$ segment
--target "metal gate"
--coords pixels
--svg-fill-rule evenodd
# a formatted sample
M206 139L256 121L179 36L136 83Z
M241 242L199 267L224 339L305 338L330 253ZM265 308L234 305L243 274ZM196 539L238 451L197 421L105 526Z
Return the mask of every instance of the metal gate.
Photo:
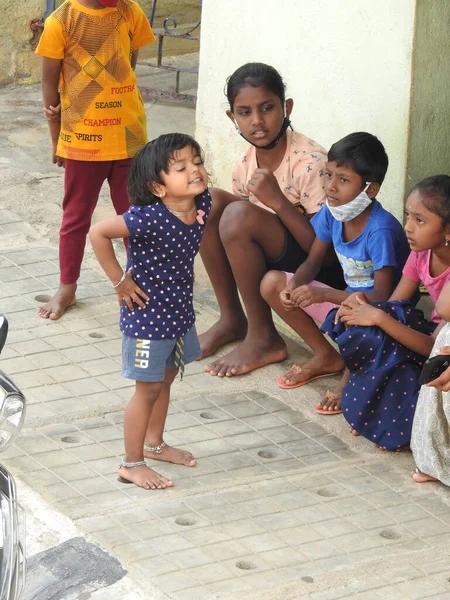
M158 41L156 64L148 61L139 61L139 64L154 69L171 72L175 73L175 92L145 87L139 87L144 96L152 97L165 100L189 103L195 103L197 96L193 95L180 93L180 78L182 73L187 73L198 74L198 68L189 68L181 66L164 64L163 60L164 46L164 42L165 38L175 38L187 40L200 40L199 36L193 33L199 30L201 23L201 19L191 28L181 33L177 33L178 21L172 16L167 16L164 21L161 29L153 30L156 36ZM30 28L38 35L43 28L45 19L55 10L56 4L56 0L46 0L46 8L44 18L34 19L30 24ZM158 0L152 0L149 18L150 23L153 29L153 26ZM201 10L202 0L198 0Z
M145 61L139 61L139 65L144 65L154 69L175 72L175 92L171 92L154 88L140 87L142 94L148 96L166 100L190 103L195 103L197 98L196 95L184 94L180 93L180 78L182 73L189 73L198 74L198 68L188 68L180 66L168 65L163 63L164 42L165 38L175 38L189 40L200 40L199 35L193 35L195 31L199 30L201 23L201 19L192 27L187 31L180 33L174 30L179 26L177 20L171 16L167 16L164 21L161 29L153 30L158 40L157 57L156 64ZM150 25L153 26L158 0L152 0L152 5L149 17ZM198 0L201 10L202 0Z

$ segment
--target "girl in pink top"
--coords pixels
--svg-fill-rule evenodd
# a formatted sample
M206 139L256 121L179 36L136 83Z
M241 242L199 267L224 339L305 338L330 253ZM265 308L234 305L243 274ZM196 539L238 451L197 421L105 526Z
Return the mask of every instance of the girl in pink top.
M439 175L428 178L417 184L406 200L406 218L405 231L412 252L404 268L401 280L387 303L370 305L362 293L357 292L344 301L336 314L331 312L323 327L338 344L346 365L350 370L350 377L342 395L342 410L354 435L362 435L383 449L396 450L409 446L412 425L419 389L418 379L424 358L430 355L436 336L445 323L434 312L429 322L423 319L421 311L414 310L409 302L417 292L420 280L426 285L432 299L436 301L446 282L450 281L450 175Z

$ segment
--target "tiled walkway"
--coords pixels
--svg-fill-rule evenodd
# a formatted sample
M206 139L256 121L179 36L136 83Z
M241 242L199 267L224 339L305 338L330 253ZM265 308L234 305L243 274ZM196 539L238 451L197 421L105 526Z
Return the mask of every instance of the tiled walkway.
M63 181L53 172L40 178L34 173L44 168L40 152L16 145L25 136L21 129L5 139L9 149L0 152L0 311L7 314L12 329L0 365L24 390L29 401L26 426L15 446L6 452L6 464L16 475L77 525L79 532L117 556L147 600L296 600L300 598L319 600L346 598L396 600L421 599L450 600L450 500L448 490L437 484L416 485L410 478L411 456L380 453L364 440L350 435L342 416L320 417L313 408L333 380L323 380L297 390L279 390L274 381L290 364L273 365L241 378L216 379L204 373L200 362L189 366L183 381L174 382L165 441L191 449L199 461L194 469L155 462L156 469L175 480L175 488L151 492L120 483L115 473L123 450L121 423L133 383L120 377L121 348L115 294L88 253L80 284L77 305L58 322L45 322L36 317L36 307L52 293L58 282L57 248L45 239L46 227L33 227L7 203L11 197L28 198L32 205L46 202L48 193L58 195ZM198 330L203 331L215 321L210 289L200 279L196 293ZM46 122L26 130L27 143L47 138ZM289 342L290 362L305 358L305 350L293 340ZM26 157L22 174L7 163L11 157ZM8 100L0 104L13 118Z

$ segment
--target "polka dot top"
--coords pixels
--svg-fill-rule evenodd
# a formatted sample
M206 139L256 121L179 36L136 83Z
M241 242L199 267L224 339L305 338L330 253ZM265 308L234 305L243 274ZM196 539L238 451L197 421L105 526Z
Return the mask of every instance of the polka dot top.
M158 340L178 338L190 330L195 321L193 302L194 259L198 252L204 229L211 206L211 196L207 189L203 194L196 196L195 200L198 211L203 211L193 225L187 225L169 211L164 204L160 202L146 206L132 205L124 215L125 222L130 233L127 263L127 269L133 266L133 276L136 283L148 295L149 299L144 308L137 307L131 312L125 304L121 307L120 328L123 334L133 337Z

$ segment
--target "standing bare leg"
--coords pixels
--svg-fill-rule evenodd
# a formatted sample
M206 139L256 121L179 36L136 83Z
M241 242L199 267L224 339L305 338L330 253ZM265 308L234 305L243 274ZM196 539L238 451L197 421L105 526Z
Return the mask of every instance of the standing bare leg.
M195 466L196 462L193 456L190 452L181 449L168 446L161 447L169 403L170 395L170 387L179 370L175 369L166 369L165 376L160 394L152 408L145 437L144 456L146 458L187 466ZM159 448L161 452L147 450L148 448Z
M124 425L125 463L143 462L143 444L153 405L157 401L162 389L162 382L153 383L136 381L136 388L135 393L130 400L125 411ZM128 468L123 466L119 467L118 475L124 479L146 489L161 489L173 486L173 482L165 478L143 464L142 466Z

